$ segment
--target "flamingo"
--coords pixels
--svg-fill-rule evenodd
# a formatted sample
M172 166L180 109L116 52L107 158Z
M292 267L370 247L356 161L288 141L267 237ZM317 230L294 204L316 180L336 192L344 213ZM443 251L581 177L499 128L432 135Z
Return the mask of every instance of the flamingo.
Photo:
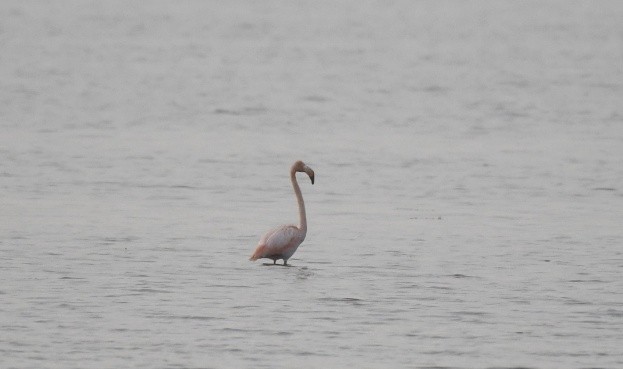
M278 259L283 259L283 265L287 266L287 261L294 253L306 237L307 227L306 215L304 202L301 191L296 178L296 172L303 172L307 174L311 180L312 186L314 183L314 171L300 160L294 163L290 169L290 178L297 199L300 223L298 227L294 225L283 225L269 231L262 236L254 252L249 260L254 261L258 259L265 258L272 259L274 265Z

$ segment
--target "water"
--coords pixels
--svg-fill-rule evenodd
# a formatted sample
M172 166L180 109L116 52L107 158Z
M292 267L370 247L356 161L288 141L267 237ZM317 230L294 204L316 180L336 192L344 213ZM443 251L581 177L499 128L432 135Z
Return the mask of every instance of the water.
M278 368L357 367L362 368L623 367L623 107L623 3L616 1L489 1L340 1L26 2L9 0L0 3L0 299L0 366L4 368ZM288 167L300 158L316 171L316 185L299 178L308 209L309 235L285 269L247 261L260 236L271 227L298 220L288 176Z

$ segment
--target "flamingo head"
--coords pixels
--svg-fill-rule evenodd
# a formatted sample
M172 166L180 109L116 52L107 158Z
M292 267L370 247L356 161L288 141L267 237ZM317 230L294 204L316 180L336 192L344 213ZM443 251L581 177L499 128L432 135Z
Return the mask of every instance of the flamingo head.
M293 168L296 172L303 172L307 174L311 180L311 183L314 184L314 180L315 176L314 171L303 162L299 160L294 163Z

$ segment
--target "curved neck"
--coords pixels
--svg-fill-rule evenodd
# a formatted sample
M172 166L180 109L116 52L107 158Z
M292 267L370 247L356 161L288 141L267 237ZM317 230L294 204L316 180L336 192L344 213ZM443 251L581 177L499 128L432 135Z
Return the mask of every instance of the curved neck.
M299 216L299 227L304 234L306 234L307 228L305 206L301 191L296 178L296 172L293 167L290 171L290 175L292 184L297 200L298 204Z

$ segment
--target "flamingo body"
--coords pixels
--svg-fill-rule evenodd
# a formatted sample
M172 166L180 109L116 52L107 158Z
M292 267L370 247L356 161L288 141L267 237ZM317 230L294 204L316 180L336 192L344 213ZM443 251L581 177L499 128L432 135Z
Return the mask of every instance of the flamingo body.
M281 259L285 262L283 265L287 265L287 261L294 253L306 237L307 227L305 208L300 188L296 179L296 172L305 172L310 178L313 185L314 181L314 171L301 161L296 161L290 169L290 174L292 185L298 202L300 223L298 227L294 225L284 225L271 230L262 236L254 252L250 258L253 261L263 258L272 259L274 264L276 264L276 260Z
M265 258L272 259L276 264L276 260L281 259L287 261L294 253L298 247L303 241L306 235L297 227L293 225L284 225L268 232L261 238L255 251L250 260L254 261L258 259Z

